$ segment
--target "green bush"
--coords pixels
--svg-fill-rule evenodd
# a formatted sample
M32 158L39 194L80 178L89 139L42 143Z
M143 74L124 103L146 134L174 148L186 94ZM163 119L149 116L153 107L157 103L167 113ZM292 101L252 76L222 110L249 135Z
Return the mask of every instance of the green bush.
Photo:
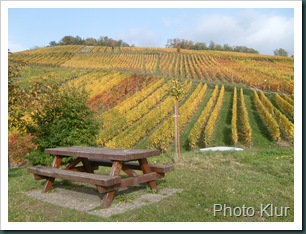
M96 145L96 136L98 132L98 121L94 117L94 111L87 106L88 99L88 95L86 91L72 86L66 86L63 88L56 84L50 85L40 83L39 85L36 84L34 88L30 89L32 93L28 96L34 96L38 98L32 99L33 106L36 107L29 112L30 121L25 122L25 128L33 137L33 141L37 146L37 151L29 155L28 159L33 165L42 164L50 164L49 158L43 154L45 148L63 147L66 146L83 145L92 146Z
M49 155L37 150L35 150L30 153L27 158L32 165L43 165L50 166L52 165L53 157L54 156Z

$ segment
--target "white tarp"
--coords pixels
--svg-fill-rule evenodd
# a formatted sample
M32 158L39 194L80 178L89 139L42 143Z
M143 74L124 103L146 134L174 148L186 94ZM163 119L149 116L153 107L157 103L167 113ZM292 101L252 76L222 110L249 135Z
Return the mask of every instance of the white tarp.
M217 147L202 148L201 147L200 152L213 151L240 151L244 150L242 148L232 147L219 146Z

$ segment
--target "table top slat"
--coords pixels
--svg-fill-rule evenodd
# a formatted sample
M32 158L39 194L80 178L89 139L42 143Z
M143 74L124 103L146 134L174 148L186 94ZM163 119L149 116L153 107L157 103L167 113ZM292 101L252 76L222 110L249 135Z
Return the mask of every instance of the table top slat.
M120 149L102 148L98 147L78 146L74 146L70 147L66 147L52 148L45 149L45 153L61 156L68 156L81 157L91 159L103 159L123 161L130 161L159 155L161 151L157 150L135 149Z

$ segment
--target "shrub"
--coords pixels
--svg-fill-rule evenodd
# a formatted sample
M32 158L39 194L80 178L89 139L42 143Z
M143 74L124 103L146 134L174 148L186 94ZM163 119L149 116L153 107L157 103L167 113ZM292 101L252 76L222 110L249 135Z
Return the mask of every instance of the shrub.
M46 164L50 163L49 158L43 152L45 148L49 148L79 145L85 145L92 146L96 145L96 136L98 132L98 121L94 117L94 111L89 108L86 104L88 101L88 93L83 89L79 89L73 86L66 86L62 87L57 84L51 84L41 82L35 84L27 91L28 93L27 97L30 97L27 103L28 107L22 118L28 120L21 122L24 124L23 128L33 136L32 140L37 146L37 151L32 153L28 158L32 164Z
M29 162L33 165L43 165L50 166L52 165L53 157L51 155L47 154L44 153L38 150L35 150L30 153L27 158L28 158Z
M8 150L10 162L11 166L16 167L14 166L19 166L23 163L30 152L35 149L35 145L31 142L32 136L28 134L22 134L15 131L9 135L8 144Z
M40 110L34 112L31 117L33 123L28 126L28 130L34 135L34 139L41 148L77 145L95 145L95 138L98 131L98 122L94 117L94 113L86 104L88 101L88 95L84 89L78 89L75 87L67 87L62 90L51 90L52 94L49 95L53 99L42 100L42 105Z

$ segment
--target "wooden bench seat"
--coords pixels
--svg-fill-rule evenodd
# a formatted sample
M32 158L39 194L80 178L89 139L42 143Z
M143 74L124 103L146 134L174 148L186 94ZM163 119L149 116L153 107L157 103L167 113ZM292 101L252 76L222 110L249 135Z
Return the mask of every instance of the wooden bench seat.
M82 173L69 170L60 169L49 167L39 166L35 166L37 167L29 167L27 170L35 175L35 179L58 178L69 180L77 182L88 183L104 187L111 187L117 185L121 183L121 177L119 176L114 176L104 175L89 173Z
M149 166L152 172L155 172L159 174L164 174L168 172L170 172L174 170L174 166L172 165L163 165L149 164ZM112 161L108 160L101 160L91 159L89 160L91 165L95 170L97 167L98 166L106 166L111 167L112 165ZM124 166L131 169L136 170L141 170L139 163L135 162L124 162Z

